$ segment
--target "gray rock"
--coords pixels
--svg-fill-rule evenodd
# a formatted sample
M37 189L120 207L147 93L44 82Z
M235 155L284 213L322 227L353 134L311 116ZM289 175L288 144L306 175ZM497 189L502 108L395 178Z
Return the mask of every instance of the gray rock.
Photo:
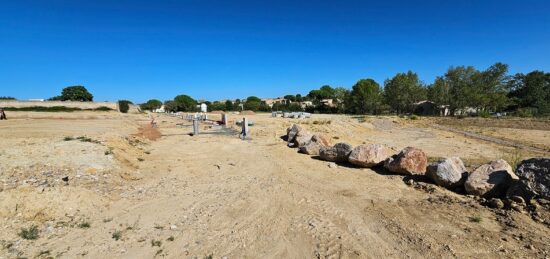
M326 147L330 145L330 143L326 137L322 135L318 134L314 134L309 140L309 141L299 147L299 152L302 153L310 155L319 155L321 147Z
M326 161L337 162L343 162L348 161L348 157L351 152L353 148L350 144L344 143L338 143L331 147L321 147L320 150L319 154L320 158Z
M372 167L377 165L385 161L390 155L389 151L385 146L378 144L369 144L367 145L360 145L354 148L351 152L348 159L349 162L355 165L363 167Z
M294 147L300 147L310 142L313 136L312 134L305 130L302 130L298 132L298 133L295 137L293 142L292 143ZM290 146L290 143L289 144Z
M492 208L500 209L504 208L504 203L501 199L493 198L489 201L489 206Z
M504 160L500 159L500 160L493 161L487 164L482 165L473 171L468 177L464 185L466 192L473 195L486 197L487 198L503 196L514 180L519 178L514 174L510 165Z
M394 173L410 175L424 175L426 171L427 165L427 157L425 153L420 149L412 147L407 147L398 154L391 157L386 160L384 165L387 170Z
M334 168L332 169L337 168L338 168L338 165L336 163L332 162L330 162L329 164L328 162L328 167L330 168Z
M302 153L310 155L319 155L321 147L326 147L321 144L321 143L313 141L311 141L309 142L303 146L302 145L299 149L299 152Z
M523 161L517 166L516 175L520 178L507 190L507 197L519 196L529 201L535 197L540 197L550 199L550 158L531 158Z
M441 161L429 165L427 169L427 176L431 178L437 185L447 188L452 188L461 185L464 181L466 174L466 169L463 162L460 158L456 157L451 157Z
M287 142L289 143L293 143L295 139L295 138L299 132L303 130L303 128L299 125L297 124L293 124L292 126L287 129Z

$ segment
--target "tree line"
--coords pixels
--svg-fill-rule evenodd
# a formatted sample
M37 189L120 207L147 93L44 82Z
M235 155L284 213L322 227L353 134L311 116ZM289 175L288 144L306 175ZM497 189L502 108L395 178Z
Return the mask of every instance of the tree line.
M397 74L391 78L386 79L382 85L372 79L362 79L358 81L350 88L325 86L310 91L306 96L289 94L284 96L285 102L269 105L256 96L251 96L245 99L206 102L209 111L219 110L230 111L250 110L255 111L306 111L316 113L379 114L410 114L414 112L417 103L421 101L430 101L437 109L447 109L450 115L464 114L466 110L478 114L486 114L500 112L510 112L520 116L550 116L550 73L536 70L526 74L518 73L511 76L508 72L508 65L501 63L496 63L484 70L479 70L472 66L464 66L450 67L445 74L437 77L432 84L424 84L415 72L411 71ZM152 99L140 105L143 110L152 110L157 109L164 105L166 111L172 112L183 111L191 112L197 110L198 101L187 95L183 94L163 102L156 99ZM93 95L83 86L77 85L67 87L62 90L61 95L50 98L49 100L73 101L93 101ZM4 100L13 100L13 97L0 97ZM121 100L125 103L131 104L130 101Z
M351 88L324 86L310 91L307 95L285 95L284 99L288 102L274 104L270 107L258 97L252 96L242 100L206 102L210 111L214 110L233 111L242 109L256 111L304 111L319 113L376 114L414 114L417 103L421 101L429 101L438 109L446 109L451 116L471 112L478 114L487 114L499 112L510 112L520 116L550 116L550 74L542 71L535 71L525 74L520 73L513 75L508 74L508 65L501 63L496 63L484 70L479 70L471 66L463 66L451 67L442 75L437 77L432 84L424 84L415 72L411 71L400 73L384 81L383 85L370 78L358 80ZM166 111L196 111L198 102L187 95L180 95L171 100L163 102L153 99L142 105L144 109L157 109L164 103Z

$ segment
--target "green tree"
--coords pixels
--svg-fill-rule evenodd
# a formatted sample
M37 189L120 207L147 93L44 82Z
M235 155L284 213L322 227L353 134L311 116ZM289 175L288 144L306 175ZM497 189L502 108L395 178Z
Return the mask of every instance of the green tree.
M170 112L177 112L178 110L178 108L176 102L172 100L164 101L165 111Z
M357 114L367 114L365 113L377 114L379 113L382 100L382 91L378 83L371 79L361 79L352 87L350 102L348 105L351 111Z
M308 97L316 103L318 104L320 100L327 99L333 99L335 95L335 89L328 85L323 85L320 89L316 90L313 90L309 92Z
M507 74L508 68L507 64L496 63L482 72L471 66L450 67L444 76L436 78L435 83L428 88L428 95L429 99L440 105L449 105L451 114L455 115L457 111L467 108L474 108L478 111L499 111L508 106L510 102L507 96L510 86L508 82L510 78Z
M215 101L208 105L208 110L211 111L216 111L225 110L226 106L225 103L219 102L220 101Z
M296 96L294 95L286 95L285 94L284 99L288 100L292 102L296 101Z
M260 108L262 102L261 99L255 96L251 96L247 98L245 103L244 104L244 109L247 110L258 111Z
M550 73L546 73L542 71L533 71L525 75L523 74L516 74L509 83L509 87L511 88L510 96L516 99L518 104L519 108L528 108L533 110L534 115L540 116L543 115L550 115Z
M417 74L409 70L407 73L398 73L392 78L385 81L384 86L384 98L386 102L391 108L394 111L398 114L406 112L412 112L414 103L426 99L426 90L419 79Z
M346 103L349 99L351 94L350 90L347 89L343 87L336 87L334 90L334 95L333 102L336 103L337 111L339 113L345 113L347 110Z
M76 86L70 86L63 89L61 95L59 96L50 98L50 100L71 101L80 101L84 102L93 101L93 95L83 86L78 85Z
M162 106L162 102L160 100L154 99L150 99L145 103L140 105L141 109L144 110L153 110L158 109Z
M179 95L174 98L174 100L177 112L178 111L184 111L188 112L195 111L197 110L196 105L197 107L197 103L194 99L187 95Z
M228 99L225 103L225 107L224 110L227 111L231 111L235 110L234 105L233 107L233 102L229 100Z

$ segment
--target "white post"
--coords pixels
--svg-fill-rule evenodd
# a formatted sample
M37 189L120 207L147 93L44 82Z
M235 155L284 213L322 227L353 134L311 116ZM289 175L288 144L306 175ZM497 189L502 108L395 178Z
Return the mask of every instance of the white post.
M223 125L227 127L228 123L228 115L224 113L223 115L222 113L222 121Z
M247 118L243 118L242 121L242 129L241 136L244 141L248 135L249 131L248 120Z
M195 136L199 134L199 120L197 119L193 119L193 136Z

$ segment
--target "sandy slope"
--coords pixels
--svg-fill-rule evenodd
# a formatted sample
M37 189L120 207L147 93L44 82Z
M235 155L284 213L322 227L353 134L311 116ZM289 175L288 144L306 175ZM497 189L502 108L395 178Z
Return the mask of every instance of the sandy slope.
M252 129L252 140L241 141L234 135L216 134L211 130L204 130L205 134L193 137L187 135L191 128L176 128L178 119L166 116L157 118L162 137L156 141L148 140L149 133L134 135L149 120L146 115L123 116L114 113L84 120L28 119L28 115L0 124L0 133L5 139L0 145L2 191L0 195L1 250L0 258L30 257L97 258L149 258L161 256L171 258L200 258L212 254L214 258L335 258L508 257L546 257L550 251L550 229L547 225L533 221L529 215L513 211L499 211L480 206L474 199L423 183L405 184L403 177L342 165L337 168L329 168L326 162L313 159L287 147L280 137L294 120L273 119L266 115L248 116L257 123ZM312 130L327 133L335 141L346 141L354 145L364 143L383 143L397 150L410 144L422 148L432 157L458 155L475 162L495 158L508 151L504 148L395 118L369 118L364 123L349 117L319 116L302 124ZM17 236L19 229L33 224L40 228L39 240L24 240ZM82 136L91 137L96 142L64 141L64 136ZM70 179L68 185L58 179L67 175ZM90 222L90 228L78 227L81 222ZM474 215L482 219L480 223L469 220ZM117 241L111 237L118 231L121 238Z

